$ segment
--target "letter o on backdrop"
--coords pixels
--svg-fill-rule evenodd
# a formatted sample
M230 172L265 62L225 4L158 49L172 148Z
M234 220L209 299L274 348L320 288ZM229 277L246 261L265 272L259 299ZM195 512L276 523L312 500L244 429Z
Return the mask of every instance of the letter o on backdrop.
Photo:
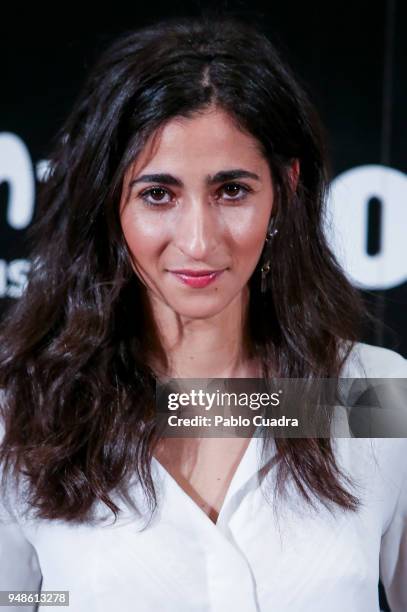
M391 288L401 284L407 280L407 176L398 170L379 165L367 165L354 168L338 175L332 183L327 205L327 214L325 222L325 232L332 250L353 284L361 288L382 290ZM380 249L373 255L368 253L367 244L369 203L374 198L379 201L381 208L380 223L377 229L380 235Z

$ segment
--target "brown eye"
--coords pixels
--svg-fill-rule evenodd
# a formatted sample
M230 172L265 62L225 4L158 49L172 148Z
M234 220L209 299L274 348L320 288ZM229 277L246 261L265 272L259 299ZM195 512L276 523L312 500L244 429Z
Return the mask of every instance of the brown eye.
M156 205L158 206L170 203L171 198L171 195L166 188L159 187L153 187L143 192L140 196L147 204L152 206ZM167 194L170 198L169 200L164 199Z
M227 196L224 200L236 201L244 199L251 190L250 188L244 185L237 183L229 183L224 185L223 185L221 189Z

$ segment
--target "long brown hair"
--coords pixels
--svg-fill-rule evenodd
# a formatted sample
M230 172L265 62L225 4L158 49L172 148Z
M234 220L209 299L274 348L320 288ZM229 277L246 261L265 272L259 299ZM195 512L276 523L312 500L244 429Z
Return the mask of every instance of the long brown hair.
M364 311L358 292L351 286L328 247L323 232L323 215L328 177L324 140L317 114L301 86L260 29L235 16L211 16L163 21L122 35L101 56L88 77L72 111L50 146L50 174L40 190L35 223L30 234L32 265L26 290L3 319L0 338L0 384L2 388L2 417L5 429L0 457L4 475L24 476L29 484L27 501L39 517L81 522L91 517L94 501L103 502L117 516L119 508L112 498L112 491L128 491L129 478L137 477L153 509L156 501L151 471L152 446L156 436L154 412L155 373L144 362L147 322L139 282L130 264L130 255L120 228L118 206L124 173L156 129L175 116L188 116L213 104L227 111L239 127L256 137L269 164L277 196L275 226L279 229L272 245L271 287L265 295L260 294L258 266L250 280L249 326L255 350L265 371L287 378L336 377L359 334ZM335 461L330 439L276 439L277 463L280 484L291 478L307 501L318 500L352 510L358 505ZM290 186L288 170L293 158L299 159L301 171L295 195Z

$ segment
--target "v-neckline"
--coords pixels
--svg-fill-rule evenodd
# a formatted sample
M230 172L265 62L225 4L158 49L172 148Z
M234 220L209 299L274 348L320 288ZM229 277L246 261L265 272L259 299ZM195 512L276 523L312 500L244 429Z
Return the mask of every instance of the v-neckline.
M198 512L204 519L204 520L217 529L221 526L230 500L237 491L259 470L258 459L258 437L252 436L235 470L231 479L215 521L210 517L181 485L176 479L154 455L152 459L159 471L178 493L194 508L194 512Z

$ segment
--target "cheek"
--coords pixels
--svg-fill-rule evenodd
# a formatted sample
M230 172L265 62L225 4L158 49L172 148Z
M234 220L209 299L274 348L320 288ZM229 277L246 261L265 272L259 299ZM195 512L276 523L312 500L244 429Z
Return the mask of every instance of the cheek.
M253 259L258 258L263 248L266 235L269 216L269 212L257 209L251 209L240 215L236 214L234 218L230 220L229 227L229 232L233 242L236 253L243 257L250 259L250 264Z
M248 279L254 271L261 257L264 244L263 232L244 237L239 241L236 252L236 259L238 266L239 273L244 279Z
M130 249L135 258L141 260L148 259L151 255L161 251L167 240L167 226L158 218L154 218L150 215L137 214L129 208L123 211L121 215L121 225L123 234ZM160 217L160 213L157 213L157 217Z

